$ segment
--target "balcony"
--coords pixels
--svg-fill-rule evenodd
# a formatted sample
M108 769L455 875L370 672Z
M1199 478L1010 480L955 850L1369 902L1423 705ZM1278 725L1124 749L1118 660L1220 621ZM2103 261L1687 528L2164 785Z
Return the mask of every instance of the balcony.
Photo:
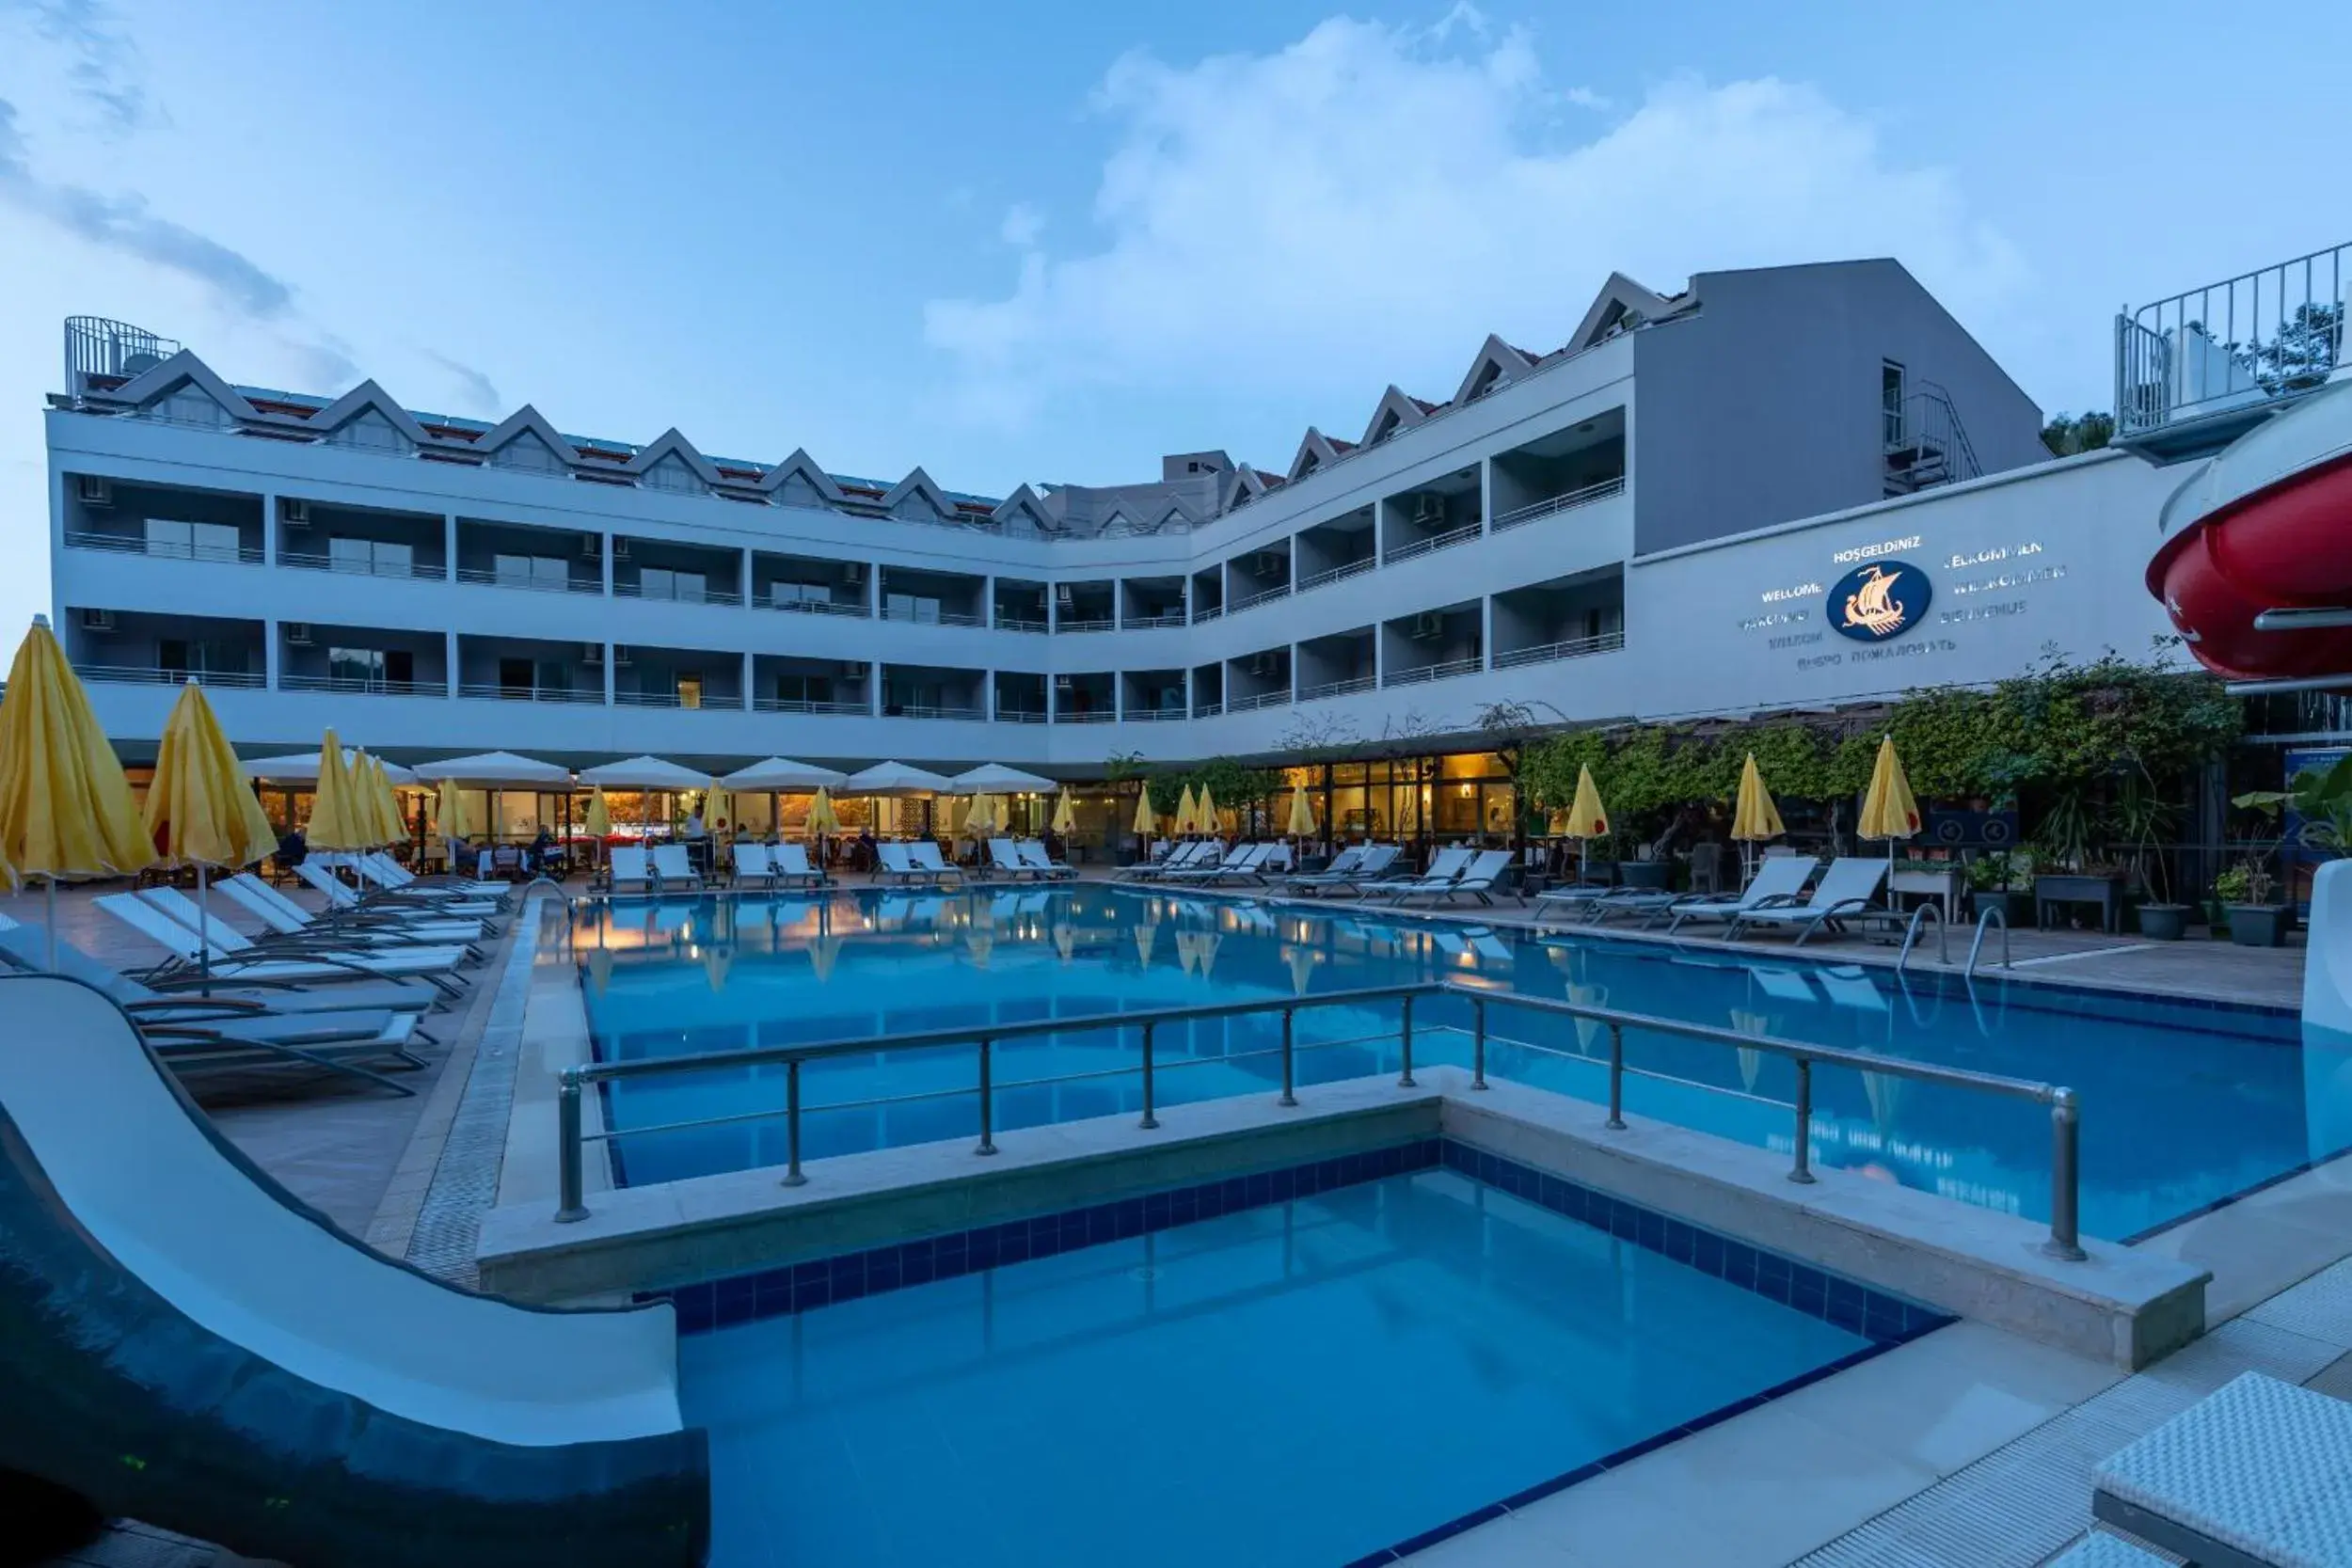
M1483 607L1479 600L1471 600L1391 620L1382 626L1381 685L1385 688L1404 687L1471 673L1484 668Z
M281 672L278 684L279 689L287 691L446 699L450 693L445 682L409 679L398 680L377 676L293 673Z
M739 710L744 707L743 659L739 654L718 650L615 644L612 649L613 702L618 707Z
M194 678L213 689L259 689L267 686L265 627L262 621L76 607L67 610L63 631L68 660L87 683L176 686Z
M873 614L868 571L865 563L754 551L751 562L751 603L757 607L793 613L868 618Z
M753 657L753 709L757 712L802 714L813 716L871 715L870 664L862 660L833 660L799 656L760 654Z
M604 540L598 533L480 521L460 517L457 524L458 558L453 577L458 582L516 591L596 594L604 594Z
M998 578L994 581L992 606L993 625L996 629L1036 635L1047 634L1051 628L1048 585L1042 581Z
M246 564L262 564L265 555L258 545L248 546L216 538L180 537L167 533L161 538L90 531L69 531L63 539L67 547L169 560L187 560Z
M1248 609L1288 597L1292 592L1294 555L1290 539L1284 539L1225 562L1221 603L1226 615L1237 614Z
M1041 673L998 671L993 674L993 713L995 721L1018 723L1046 723L1050 717L1047 676Z
M737 693L649 689L624 690L616 689L613 696L614 705L622 707L734 711L742 711L742 698Z
M1537 521L1542 518L1621 495L1626 487L1622 475L1594 483L1565 493L1542 499L1496 516L1489 527L1489 532L1499 533Z
M1614 631L1496 653L1491 668L1502 670L1622 650L1625 645L1624 632Z
M579 705L604 705L607 649L602 642L576 642L510 637L461 635L458 640L458 695L464 699Z
M192 670L181 667L115 665L76 661L72 667L85 683L101 684L182 686L192 679L210 689L264 689L267 685L266 676L261 672L227 670Z
M1493 513L1489 532L1510 531L1622 494L1628 474L1625 409L1619 406L1548 433L1490 457L1488 465L1489 498Z
M1474 522L1458 528L1422 537L1391 551L1385 559L1384 564L1397 564L1414 560L1434 552L1470 543L1482 535L1482 527Z
M448 696L447 644L441 633L371 626L287 622L278 625L278 687L284 690L439 698Z
M882 717L984 721L988 719L987 672L968 669L910 665L887 665L882 670Z
M743 555L741 551L689 544L672 540L616 536L613 542L612 594L617 597L735 607L743 604L742 585Z
M811 716L844 716L871 717L870 705L862 701L819 701L762 696L755 699L753 705L755 712Z
M1608 566L1497 594L1491 602L1492 669L1511 669L1613 651L1624 647L1624 568L1619 562Z
M1292 700L1288 689L1271 689L1235 698L1223 705L1223 712L1237 713L1287 705Z
M2169 296L2115 319L2115 442L2162 463L2208 454L2324 385L2333 370L2346 362L2344 339L2346 306L2352 302L2352 243Z
M373 550L362 553L350 550L324 554L280 549L277 557L278 564L288 568L400 579L443 580L447 575L438 563L388 554L379 557Z
M464 682L459 686L458 696L462 699L582 705L602 705L604 701L601 689L536 686L508 685L497 682Z
M1128 722L1158 722L1184 720L1189 712L1186 672L1181 667L1125 672L1120 678L1121 719Z
M1295 675L1292 649L1286 644L1244 655L1225 661L1222 695L1225 712L1231 714L1291 702Z
M1378 683L1375 675L1364 674L1326 681L1303 688L1297 694L1297 701L1301 703L1347 696L1376 689Z
M398 579L443 580L449 575L445 520L438 515L284 498L279 499L277 563L293 568Z
M880 619L902 624L962 627L983 627L989 625L991 607L987 596L988 580L980 576L887 566L880 572Z
M62 527L68 548L143 556L154 559L258 565L265 559L262 508L260 497L177 485L148 484L98 476L69 474L65 478Z
M1110 581L1059 582L1054 589L1053 628L1056 634L1079 634L1107 632L1117 628L1117 583Z
M979 628L987 624L977 614L942 609L935 601L917 600L911 602L884 603L880 619L907 624Z
M1186 624L1185 579L1182 577L1157 577L1124 579L1119 586L1121 599L1120 626L1126 629L1146 629L1181 626Z
M1056 676L1054 683L1052 721L1057 724L1115 723L1119 715L1115 676L1107 672Z
M1476 540L1483 532L1483 496L1479 467L1471 466L1383 500L1379 506L1380 558L1385 564L1395 564Z

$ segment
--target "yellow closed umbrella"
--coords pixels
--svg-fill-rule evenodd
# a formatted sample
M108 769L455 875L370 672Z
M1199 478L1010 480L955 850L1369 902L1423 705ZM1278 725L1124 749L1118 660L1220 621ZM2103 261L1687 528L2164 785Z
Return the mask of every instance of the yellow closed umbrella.
M445 780L438 790L434 823L436 834L444 841L463 839L470 835L471 826L466 813L462 790L455 781ZM592 806L592 813L601 808L601 795Z
M193 866L197 869L200 974L209 968L207 873L214 868L238 870L262 859L275 846L275 833L197 681L187 681L164 728L142 816L148 838L167 864Z
M1301 839L1312 837L1317 833L1317 825L1308 791L1302 786L1293 789L1286 831L1291 836Z
M371 755L369 762L373 793L379 818L379 830L385 846L405 841L408 835L399 801L381 759Z
M388 847L396 836L396 809L389 804L389 787L378 761L363 750L359 754L355 772L356 797L363 805L370 848Z
M1075 831L1074 806L1071 791L1065 785L1057 794L1056 806L1050 823L1051 831L1066 839Z
M1216 836L1220 831L1217 819L1217 811L1209 788L1204 783L1200 790L1196 803L1199 824L1198 831L1206 836Z
M364 830L355 819L355 785L334 729L325 731L310 816L305 834L310 848L332 852L347 852L366 847L360 839Z
M1917 806L1890 735L1883 737L1862 812L1858 832L1863 839L1887 840L1890 872L1895 860L1897 841L1909 838L1917 832L1922 823Z
M0 705L0 866L12 867L11 878L39 877L47 881L50 967L56 968L55 888L56 881L131 874L151 863L156 856L119 764L89 708L87 694L43 618L38 615L16 655Z
M819 835L840 832L840 824L827 789L820 785L814 798L806 822L806 832Z
M1736 799L1731 836L1734 841L1750 845L1780 836L1786 830L1775 804L1762 779L1752 751L1746 755Z
M1582 870L1582 858L1586 851L1581 846L1593 838L1606 835L1609 832L1608 822L1589 765L1581 767L1576 791L1564 831L1565 835L1580 840L1580 877Z
M1175 831L1180 836L1197 833L1200 830L1200 816L1197 800L1191 786L1188 783L1184 788L1175 814Z

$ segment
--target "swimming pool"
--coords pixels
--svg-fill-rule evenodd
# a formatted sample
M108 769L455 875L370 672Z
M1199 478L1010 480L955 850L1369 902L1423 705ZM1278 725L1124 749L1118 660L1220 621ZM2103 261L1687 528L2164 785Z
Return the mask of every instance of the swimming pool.
M2082 1097L2083 1229L2124 1240L2352 1145L2352 1080L2344 1053L2305 1044L2285 1013L1999 982L1911 976L1762 949L1753 957L1578 935L1546 938L1432 922L1092 887L994 894L717 899L613 907L578 933L588 1017L602 1059L639 1058L1260 998L1275 1000L1446 976L1489 990L1580 1001L1770 1036L2064 1084ZM1815 1073L1815 1161L2031 1218L2047 1218L2047 1118L2035 1106L1871 1074L1822 1068ZM812 1064L804 1072L806 1157L971 1135L977 1125L974 1051L961 1046ZM781 1118L627 1136L628 1130L782 1107L782 1067L608 1084L607 1112L627 1181L659 1181L784 1161ZM1628 1109L1761 1146L1788 1148L1793 1069L1762 1053L1636 1033L1627 1036ZM1137 1109L1135 1034L1068 1032L997 1048L995 1123L1002 1130ZM1160 1104L1275 1090L1279 1020L1263 1015L1161 1030ZM1591 1100L1605 1096L1606 1036L1599 1026L1518 1013L1490 1004L1491 1073ZM1395 1069L1395 1008L1318 1008L1297 1015L1301 1085ZM1418 1057L1466 1061L1466 1005L1431 1002L1416 1012ZM1514 1049L1515 1038L1571 1053L1568 1057Z
M1433 1144L1387 1153L1405 1172L1282 1197L1259 1190L1269 1177L1224 1184L1260 1201L1136 1234L1152 1199L1118 1204L1120 1235L1041 1258L995 1240L956 1239L958 1277L928 1278L946 1242L891 1250L887 1285L859 1275L859 1297L686 1334L680 1341L683 1414L711 1433L714 1568L960 1563L987 1568L1223 1563L1327 1568L1520 1504L1928 1329L1943 1320L1768 1255L1616 1205L1621 1237L1596 1212L1559 1213L1560 1181L1530 1202L1470 1172L1536 1192L1534 1174L1451 1144L1440 1165ZM905 1283L919 1257L927 1283Z

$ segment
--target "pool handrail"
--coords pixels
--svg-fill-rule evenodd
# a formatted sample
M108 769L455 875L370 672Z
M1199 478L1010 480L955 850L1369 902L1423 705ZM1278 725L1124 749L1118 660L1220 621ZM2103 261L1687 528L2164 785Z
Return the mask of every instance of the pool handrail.
M977 1045L978 1156L993 1156L993 1049L1009 1039L1094 1030L1140 1030L1143 1100L1139 1129L1155 1130L1152 1039L1159 1025L1274 1012L1281 1016L1282 1088L1277 1103L1295 1106L1295 1017L1299 1010L1393 1001L1400 1003L1401 1087L1413 1087L1413 1002L1419 997L1459 997L1470 1002L1473 1013L1471 1090L1485 1090L1488 1006L1501 1006L1604 1024L1611 1037L1607 1129L1623 1132L1624 1031L1641 1029L1790 1059L1796 1071L1794 1159L1788 1180L1810 1185L1811 1071L1816 1063L2022 1100L2050 1107L2053 1139L2050 1237L2041 1249L2052 1258L2077 1262L2087 1257L2079 1242L2079 1099L2072 1089L2048 1083L1920 1062L1561 999L1491 990L1454 981L1424 981L1299 996L970 1025L880 1037L866 1037L677 1056L590 1062L565 1067L558 1075L559 1223L584 1220L582 1096L590 1085L666 1074L779 1065L787 1067L787 1185L802 1186L800 1069L807 1061L947 1046ZM598 1134L602 1140L648 1128Z

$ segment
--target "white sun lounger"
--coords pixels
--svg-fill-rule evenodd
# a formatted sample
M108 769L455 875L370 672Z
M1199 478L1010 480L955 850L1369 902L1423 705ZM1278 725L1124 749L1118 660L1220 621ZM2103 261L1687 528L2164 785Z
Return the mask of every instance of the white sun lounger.
M1012 840L1009 838L992 837L987 843L991 870L1014 879L1034 879L1037 875L1036 868L1025 864Z
M469 920L354 922L346 926L310 911L277 895L257 879L242 875L214 884L215 891L282 937L362 943L369 946L445 942L474 943L483 938L481 922ZM166 906L166 912L187 924L187 912Z
M489 898L505 904L515 892L511 883L496 879L469 879L456 876L429 879L421 878L380 849L352 857L356 871L388 891L409 891L422 896Z
M1848 857L1835 860L1821 877L1810 898L1801 902L1793 898L1761 900L1735 914L1724 940L1737 941L1753 926L1797 929L1797 945L1840 917L1859 914L1878 907L1875 900L1888 871L1887 861L1875 857Z
M99 895L94 905L164 948L190 971L204 967L230 983L249 980L331 981L353 975L424 978L455 995L464 990L453 972L466 954L461 947L415 948L379 954L359 951L305 951L282 957L261 952L241 956L226 951L216 938L208 950L194 931L134 895L118 894Z
M1189 885L1210 885L1247 880L1264 881L1267 864L1277 846L1262 843L1252 843L1241 847L1232 854L1210 864L1173 872L1164 880Z
M912 864L918 873L925 874L940 884L961 883L966 879L961 866L948 863L943 857L939 842L926 838L914 841L908 847Z
M2352 1562L2352 1403L2256 1372L2247 1372L2112 1455L2092 1471L2092 1516L2197 1563L2292 1565L2296 1568Z
M1023 868L1037 874L1041 879L1067 879L1078 877L1076 868L1065 863L1054 861L1047 852L1043 843L1036 840L1024 840L1016 842L1014 849Z
M769 847L771 880L776 884L794 883L805 888L812 888L822 884L828 879L825 873L810 862L806 846L797 843L784 843Z
M1482 904L1492 904L1491 893L1511 865L1512 852L1507 849L1480 850L1461 869L1459 875L1451 879L1427 878L1419 883L1397 884L1392 893L1398 903L1418 897L1450 900L1467 894L1477 897Z
M363 1009L421 1014L437 1006L444 994L430 984L409 980L362 980L355 978L315 990L286 984L260 985L205 981L190 971L184 977L151 980L119 973L62 939L56 944L55 970L101 990L135 1019L145 1010L167 1014L187 1009L226 1009L282 1015L308 1012L343 1012ZM52 970L47 932L39 924L21 924L0 914L0 962L28 973L46 973ZM202 995L189 994L201 985Z
M1205 858L1218 850L1215 841L1204 839L1179 843L1159 859L1146 863L1122 868L1120 876L1136 879L1154 880L1163 879L1172 872L1204 863Z
M1449 847L1438 850L1424 874L1361 887L1360 895L1366 898L1393 897L1406 894L1438 891L1453 885L1471 862L1474 852L1467 847Z
M456 950L469 958L480 959L482 953L463 937L448 936L432 942L410 939L386 940L368 933L309 933L256 939L237 930L217 911L207 914L195 902L173 887L156 886L140 890L135 896L157 911L210 942L214 953L229 957L297 956L318 950L353 950L370 954Z
M612 893L649 891L653 883L653 874L648 851L644 845L631 846L612 846L608 854L607 886Z
M324 911L309 911L252 873L240 873L213 885L222 890L240 889L252 903L246 907L267 906L285 919L312 922L319 929L389 930L412 933L447 927L464 927L476 935L497 928L487 917L460 916L447 909L393 902L348 904L333 903Z
M294 867L295 875L319 893L339 911L389 911L427 913L438 916L488 919L497 913L500 906L487 900L446 899L382 894L365 897L332 875L326 867L307 861Z
M1326 894L1358 893L1388 877L1402 853L1400 845L1375 843L1361 847L1361 856L1350 865L1340 865L1338 857L1326 872L1288 878L1283 883L1284 891L1297 895L1320 897Z
M1736 920L1740 914L1772 901L1788 900L1799 895L1816 868L1816 862L1805 856L1779 856L1765 859L1745 889L1732 897L1688 896L1672 907L1668 929L1670 934L1691 920Z
M674 888L699 889L703 884L703 877L693 866L685 845L675 841L653 846L651 852L652 868L658 888L666 892Z
M906 845L896 842L882 842L875 845L876 860L874 874L877 879L898 884L910 884L922 875L914 864Z

